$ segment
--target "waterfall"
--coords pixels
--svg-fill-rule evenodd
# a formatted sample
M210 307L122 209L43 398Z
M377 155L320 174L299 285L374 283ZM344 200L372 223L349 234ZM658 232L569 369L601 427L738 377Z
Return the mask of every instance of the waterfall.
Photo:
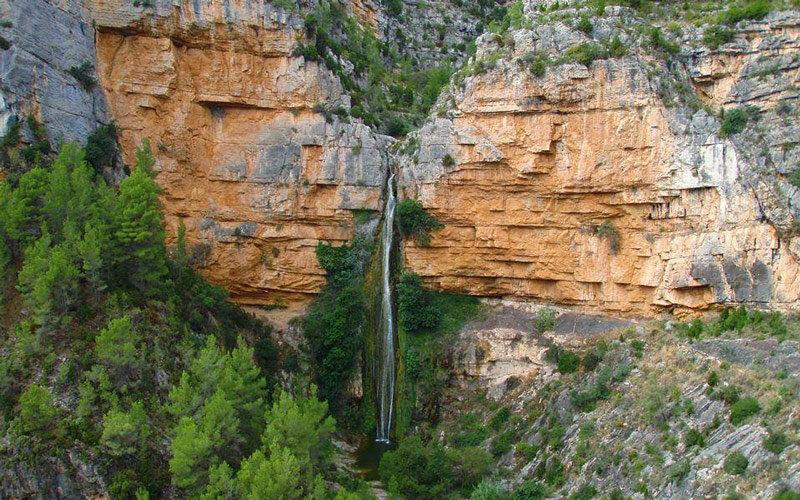
M389 443L394 407L395 367L394 321L391 291L391 258L393 237L395 198L393 183L393 173L388 180L384 223L382 234L382 298L380 314L380 345L378 381L377 385L378 423L376 441Z

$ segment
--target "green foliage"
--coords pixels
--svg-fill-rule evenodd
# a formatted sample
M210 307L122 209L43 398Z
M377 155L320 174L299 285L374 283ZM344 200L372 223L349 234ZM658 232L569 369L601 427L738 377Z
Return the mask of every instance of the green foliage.
M669 478L674 481L679 481L685 477L691 470L691 465L688 459L684 459L675 463L667 469L666 473Z
M441 91L448 84L452 69L448 61L436 67L419 69L400 37L393 37L388 41L380 40L369 27L363 27L336 2L319 2L316 8L305 16L304 21L308 44L299 44L293 55L320 62L337 75L351 97L353 107L365 124L377 127L383 133L395 136L404 136L422 122ZM385 0L389 15L400 16L402 12L402 0ZM341 65L340 58L348 63Z
M755 20L762 19L772 10L772 6L769 2L761 0L750 1L743 6L734 5L719 14L716 21L721 24L733 25L744 20Z
M794 186L800 188L800 168L796 168L789 174L788 179L789 183Z
M86 61L80 65L71 67L67 72L88 92L92 90L96 83L96 79L92 76L93 66L90 62Z
M496 431L500 431L505 423L510 419L511 413L508 407L501 407L492 417L489 422L489 427Z
M577 62L585 65L590 66L593 61L608 58L609 56L609 51L603 46L599 44L586 42L572 47L567 50L565 54L564 61L568 61Z
M727 27L716 25L705 28L703 35L703 43L713 50L716 50L720 46L730 42L734 39L735 32Z
M689 428L686 432L684 436L684 441L687 448L690 448L696 446L701 447L701 448L705 446L705 435L701 432L694 428Z
M465 495L469 493L491 469L492 461L488 453L480 448L461 448L456 451L447 449L433 441L424 446L419 436L414 435L401 440L396 449L385 453L380 462L379 471L381 479L387 485L392 493L401 494L410 500L437 499L447 498L454 492L460 492Z
M428 213L419 201L407 197L396 206L396 212L398 219L398 223L400 230L404 237L413 239L418 246L429 246L430 242L430 232L440 229L444 227L437 219Z
M535 328L540 333L553 330L556 325L556 321L558 314L555 310L547 307L537 310L535 321Z
M752 397L747 397L739 400L731 405L731 412L729 420L732 424L737 426L743 423L752 416L757 414L761 411L761 407L756 399Z
M729 110L723 110L722 121L720 132L720 137L728 137L739 133L743 131L749 121L753 121L758 120L760 111L757 107L750 105Z
M309 343L315 367L315 379L319 387L321 398L330 402L335 412L341 409L344 403L340 397L345 389L355 367L363 343L359 333L363 320L363 263L368 255L367 241L362 239L356 239L350 244L337 247L320 244L316 250L317 258L321 267L327 271L326 285L303 320L303 331Z
M136 153L137 165L131 176L120 182L120 192L115 220L117 228L115 235L121 247L121 252L116 255L115 263L120 268L125 269L130 284L145 296L154 294L163 288L167 275L167 257L164 242L163 216L161 212L158 197L161 191L159 187L152 178L152 167L154 162L149 146L149 142L145 140Z
M146 449L149 430L146 413L142 401L132 403L130 411L123 411L115 407L105 414L103 421L103 429L99 444L104 447L109 455L116 456L122 456L131 455L142 449Z
M772 500L800 500L800 493L799 493L786 489L780 491L773 496Z
M546 487L537 481L526 481L516 488L511 496L511 500L540 500L546 498L548 492Z
M508 500L509 496L508 492L500 484L487 480L482 480L475 488L469 496L469 500Z
M574 493L569 496L570 500L589 500L593 498L597 495L597 489L592 485L588 484L584 484L577 489Z
M593 24L587 17L583 16L577 24L577 28L581 31L587 34L591 34L594 28Z
M34 384L29 386L20 396L18 404L18 410L17 425L20 432L28 434L35 434L45 438L55 425L58 414L53 401L53 395L47 388Z
M397 296L397 313L399 320L406 331L411 332L427 329L432 329L438 326L442 313L433 305L433 294L422 288L422 280L418 275L411 273L403 273L396 286Z
M561 352L558 358L557 366L558 372L564 374L573 373L578 370L580 362L578 355L571 351L566 349Z
M789 439L784 432L770 430L767 437L763 438L763 442L764 448L773 453L779 456L783 451L783 450L791 444Z
M594 232L601 238L606 239L609 244L609 248L612 254L618 253L620 246L620 235L618 230L612 221L606 219L602 224L593 227Z
M670 40L666 37L660 28L653 26L655 27L650 27L648 34L650 46L659 51L660 51L670 56L678 55L680 48L677 43Z
M455 159L449 154L446 154L443 159L442 162L443 166L448 167L454 166L456 163Z
M726 473L733 475L741 475L745 473L748 467L749 463L748 459L740 452L737 451L729 454L726 458L724 464L724 469Z
M88 136L86 146L86 161L94 168L96 172L101 173L104 167L114 167L116 160L117 146L116 142L117 138L116 124L112 122L106 125L100 125Z

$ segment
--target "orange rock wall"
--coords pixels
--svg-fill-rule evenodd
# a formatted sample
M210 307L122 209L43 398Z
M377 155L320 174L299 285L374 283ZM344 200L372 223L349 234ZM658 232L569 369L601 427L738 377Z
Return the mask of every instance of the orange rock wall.
M148 137L157 160L157 180L164 190L162 198L170 235L174 236L181 221L186 225L188 241L204 277L230 291L237 302L252 304L305 303L324 282L324 273L317 265L314 249L319 241L341 244L353 236L353 209L379 210L387 168L387 139L376 135L362 125L331 122L312 110L315 105L350 105L337 80L325 68L290 55L301 32L299 21L277 11L247 9L253 2L231 2L226 11L220 2L203 2L199 10L189 1L175 8L126 14L129 2L96 0L95 17L98 23L98 74L120 132L120 144L127 164L135 164L135 148Z
M649 314L662 310L702 309L718 303L750 302L789 306L798 299L798 265L772 227L759 221L759 204L740 180L736 151L730 142L712 136L697 138L671 128L667 110L646 77L647 69L634 60L596 62L590 70L576 63L551 69L540 79L507 67L468 79L465 89L455 92L456 110L419 131L420 150L401 159L403 195L419 199L447 227L434 233L430 247L420 248L406 241L405 268L423 276L427 285L445 291L548 301L622 313ZM619 250L614 252L609 238L596 231L606 220L614 224L619 237ZM453 167L442 164L445 153L457 160Z

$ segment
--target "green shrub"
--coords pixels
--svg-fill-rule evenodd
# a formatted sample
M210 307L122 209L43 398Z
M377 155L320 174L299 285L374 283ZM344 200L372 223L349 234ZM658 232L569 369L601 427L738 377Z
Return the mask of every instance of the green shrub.
M510 430L502 433L497 436L492 440L490 448L491 451L494 456L500 456L511 450L517 437L515 430Z
M619 37L620 36L615 36L612 40L608 45L608 51L611 57L617 58L626 56L628 52L628 48L622 42Z
M572 47L566 51L565 58L564 60L577 62L589 66L593 61L607 58L609 54L607 49L600 45L595 43L582 43Z
M761 411L761 407L756 399L752 397L747 397L739 400L731 406L731 412L729 420L732 424L737 426L743 423L752 416L757 414Z
M594 27L591 21L587 17L583 16L577 24L577 28L584 33L589 34L593 31Z
M446 154L443 159L442 162L443 166L447 167L454 166L456 163L455 159L449 154Z
M709 374L707 378L707 383L709 387L714 387L718 384L719 380L719 378L717 372L712 370Z
M570 495L569 500L590 500L596 496L598 492L596 488L592 485L588 484L584 484L578 488L575 492Z
M542 500L547 496L548 492L546 487L537 481L527 481L516 488L511 496L511 500Z
M468 500L507 500L509 497L507 490L499 484L488 480L484 480L475 487Z
M786 489L780 491L773 496L772 500L800 500L800 494L790 490Z
M430 232L445 227L436 218L430 215L419 201L407 198L396 205L396 212L398 219L398 223L400 230L404 237L412 238L418 246L424 247L430 245Z
M684 436L684 442L687 448L690 448L696 446L701 447L701 448L705 446L705 437L703 433L694 428L689 428Z
M399 320L405 330L411 332L434 328L439 324L441 313L432 303L431 293L422 288L422 279L414 273L403 273L396 286L397 296L397 312Z
M732 475L740 475L744 474L748 467L749 463L748 459L740 452L733 452L727 456L724 465L725 472Z
M758 120L759 112L758 108L751 106L744 106L746 107L737 108L726 111L724 111L722 124L720 130L720 137L727 137L742 132L746 126L749 120Z
M733 6L722 12L718 16L717 21L721 24L733 25L743 20L747 20L751 19L756 20L762 19L772 10L772 6L769 2L760 0L750 2L743 6Z
M581 362L584 371L589 372L593 371L599 364L602 360L602 358L595 349L585 354Z
M800 168L795 168L790 174L788 178L790 184L791 184L796 187L800 188Z
M714 25L716 26L711 26L705 29L703 35L703 43L713 50L715 50L720 46L730 42L733 40L735 33L734 31L723 26Z
M612 254L618 253L620 246L620 236L618 230L612 221L606 220L601 224L593 228L595 233L601 238L606 239L609 243L609 248Z
M667 469L667 475L671 480L675 481L679 481L684 477L691 471L691 467L690 463L688 459L684 459L675 463Z
M496 431L500 431L505 423L510 419L511 413L508 407L502 407L493 415L489 422L489 427Z
M87 139L86 148L86 159L89 164L93 166L96 172L102 172L103 167L114 165L116 159L117 143L116 145L117 133L115 123L112 122L106 125L100 125L91 133Z
M535 321L535 327L537 331L541 333L546 331L550 331L554 329L556 325L556 320L558 313L554 310L548 307L537 310Z
M399 494L410 500L445 499L449 494L459 492L464 495L469 494L482 478L490 472L492 464L491 458L486 451L478 448L461 448L457 450L449 450L440 445L434 440L424 445L417 434L401 439L396 449L385 452L379 464L380 477L392 493Z
M86 61L80 65L71 67L68 72L87 92L92 90L96 83L96 79L92 76L93 66L90 62Z
M565 350L561 352L558 358L557 368L559 372L563 374L574 373L578 368L580 364L580 359L578 355L573 352L569 350Z
M789 446L790 442L785 433L778 431L774 432L770 430L767 437L763 438L763 444L765 449L777 455L781 454L785 448Z
M740 391L738 387L732 384L723 387L719 389L717 395L718 399L722 400L730 405L732 405L738 401L740 396Z
M649 30L649 42L652 47L669 55L676 55L680 50L679 45L665 37L660 28L656 27L651 27Z

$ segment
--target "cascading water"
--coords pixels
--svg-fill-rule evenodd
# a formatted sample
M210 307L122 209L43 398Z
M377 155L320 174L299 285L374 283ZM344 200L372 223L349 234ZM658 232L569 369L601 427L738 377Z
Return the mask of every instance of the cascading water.
M380 332L381 338L377 385L378 421L376 441L389 443L394 406L395 370L394 319L391 291L391 258L393 238L395 199L393 183L393 173L388 180L384 224L382 234L382 298L380 314Z

